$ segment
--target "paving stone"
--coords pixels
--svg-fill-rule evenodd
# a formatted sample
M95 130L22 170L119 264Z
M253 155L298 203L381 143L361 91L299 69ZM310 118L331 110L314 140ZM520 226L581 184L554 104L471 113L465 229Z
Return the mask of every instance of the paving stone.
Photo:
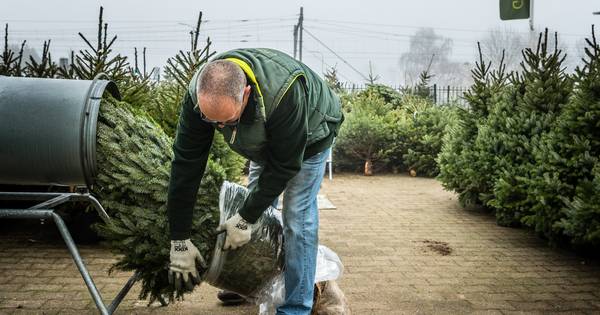
M454 194L445 190L436 179L414 178L402 175L381 175L369 177L346 174L336 174L333 181L325 180L321 191L338 209L320 212L320 241L338 254L345 266L344 275L338 282L347 297L354 314L600 314L600 262L579 257L571 252L549 247L531 231L499 227L492 215L474 210L461 209ZM97 310L72 259L59 236L43 240L35 227L12 234L0 229L0 314L98 314ZM146 302L136 300L140 285L136 283L115 314L256 314L258 308L250 304L234 307L222 307L216 298L217 289L204 284L182 302L166 307L146 306ZM105 300L111 300L131 275L125 271L107 275L108 268L120 258L101 245L80 245L80 252ZM445 255L435 245L445 244L451 251Z

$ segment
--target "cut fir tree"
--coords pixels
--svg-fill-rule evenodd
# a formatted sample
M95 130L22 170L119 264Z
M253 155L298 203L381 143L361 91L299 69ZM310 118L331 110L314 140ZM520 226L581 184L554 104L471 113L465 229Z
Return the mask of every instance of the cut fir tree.
M142 111L134 112L129 104L106 98L101 105L98 122L97 138L98 174L93 191L112 216L111 223L96 225L99 235L104 237L112 251L121 255L120 260L111 269L139 271L141 278L142 289L139 296L144 299L150 297L150 303L160 297L165 297L172 301L176 297L181 297L184 292L176 292L168 283L167 271L169 260L170 244L166 206L171 161L173 156L171 147L173 140L165 134L159 126ZM204 257L208 257L212 252L216 239L214 232L218 224L219 212L217 208L218 190L226 175L224 168L209 160L201 185L194 210L195 214L192 224L192 240Z

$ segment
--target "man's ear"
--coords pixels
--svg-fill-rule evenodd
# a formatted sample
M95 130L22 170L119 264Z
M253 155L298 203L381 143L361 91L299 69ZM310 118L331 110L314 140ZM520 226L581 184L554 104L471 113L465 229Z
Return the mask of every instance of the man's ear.
M252 86L248 85L244 88L243 93L243 105L246 105L248 101L251 91L251 87Z

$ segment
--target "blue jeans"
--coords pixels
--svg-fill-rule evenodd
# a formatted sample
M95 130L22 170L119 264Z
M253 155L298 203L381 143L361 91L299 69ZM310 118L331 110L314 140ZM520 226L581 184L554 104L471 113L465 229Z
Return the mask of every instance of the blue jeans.
M285 303L277 308L277 314L310 314L312 307L318 245L318 233L319 219L317 197L323 177L327 158L331 149L330 148L315 155L304 161L299 172L288 182L283 195L283 208L282 213L284 228L285 270L284 268L285 288ZM249 171L249 188L256 184L258 177L262 171L262 166L251 161ZM273 205L275 208L279 199L274 199Z

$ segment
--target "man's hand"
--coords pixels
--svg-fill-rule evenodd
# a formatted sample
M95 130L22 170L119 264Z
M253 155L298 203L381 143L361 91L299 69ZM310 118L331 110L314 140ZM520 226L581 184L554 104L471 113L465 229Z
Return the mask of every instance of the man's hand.
M217 229L218 232L227 230L227 233L225 243L223 249L235 249L240 247L244 245L250 241L251 237L251 227L249 223L238 214L235 215L219 226Z
M171 243L170 258L169 283L174 285L176 290L179 290L185 286L187 289L192 290L194 286L200 283L200 277L195 263L199 263L202 268L206 268L208 267L206 262L190 239L184 240L172 240Z

